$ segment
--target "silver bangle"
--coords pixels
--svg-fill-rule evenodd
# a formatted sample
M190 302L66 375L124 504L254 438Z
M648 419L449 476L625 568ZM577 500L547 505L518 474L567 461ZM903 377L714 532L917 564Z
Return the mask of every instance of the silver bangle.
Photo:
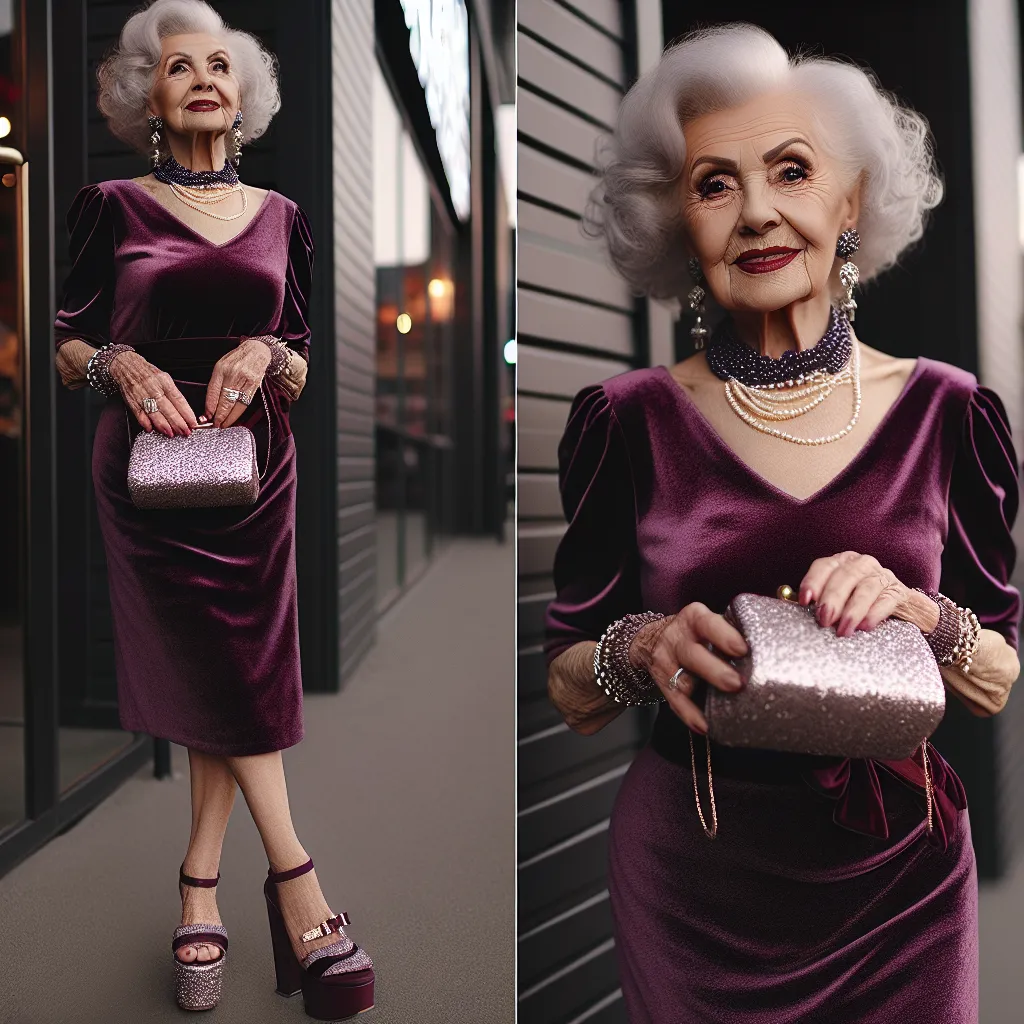
M131 345L107 343L96 350L87 362L86 371L86 378L88 383L101 394L108 397L119 392L120 388L110 372L110 365L117 355L127 351L136 351Z

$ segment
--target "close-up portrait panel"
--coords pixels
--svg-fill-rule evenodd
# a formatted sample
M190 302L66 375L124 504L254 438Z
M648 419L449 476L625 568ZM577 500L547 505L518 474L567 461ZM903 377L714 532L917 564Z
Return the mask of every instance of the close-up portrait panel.
M708 11L651 0L521 0L518 7L517 494L518 586L518 993L520 1021L655 1024L895 1024L904 1020L1010 1024L1024 994L1014 960L1024 902L1024 698L1014 693L1021 608L1019 488L1024 410L1021 16L1016 4L964 3L771 7L732 1Z
M186 1011L237 1021L513 1022L515 1017L514 380L514 4L509 0L0 0L0 921L0 1022L180 1020Z

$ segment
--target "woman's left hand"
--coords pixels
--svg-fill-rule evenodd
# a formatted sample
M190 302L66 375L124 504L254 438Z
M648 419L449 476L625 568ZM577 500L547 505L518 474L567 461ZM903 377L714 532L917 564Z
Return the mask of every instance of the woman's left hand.
M903 611L910 608L914 593L899 580L892 571L884 567L872 556L852 551L844 551L833 556L815 559L800 584L798 591L800 604L807 605L813 600L817 602L816 615L820 626L827 627L835 624L837 635L850 637L858 628L869 632L887 617L907 618Z
M207 390L204 420L212 420L215 427L230 427L246 412L247 405L239 400L233 401L224 393L223 388L237 389L253 399L262 381L272 354L266 344L257 340L248 339L226 354L215 364Z

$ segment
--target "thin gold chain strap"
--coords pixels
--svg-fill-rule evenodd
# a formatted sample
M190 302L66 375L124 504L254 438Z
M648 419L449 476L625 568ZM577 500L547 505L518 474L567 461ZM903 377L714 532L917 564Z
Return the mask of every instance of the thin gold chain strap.
M701 823L708 838L714 839L717 833L718 824L712 777L710 748L707 735L705 735L705 743L707 751L707 761L708 779L713 826L712 831L708 829L702 809L696 778L695 752L692 737L692 732L688 730L688 736L690 745L692 774L696 802Z
M703 828L708 838L712 839L716 837L718 825L712 775L710 748L708 738L705 734L705 743L707 751L707 762L709 791L713 824L712 830L708 829L703 812L696 780L696 771L695 754L691 731L687 730L691 754L691 764L695 798L699 816ZM933 830L933 814L934 786L931 775L927 751L927 739L922 744L922 753L925 782L927 813L927 831L930 836Z

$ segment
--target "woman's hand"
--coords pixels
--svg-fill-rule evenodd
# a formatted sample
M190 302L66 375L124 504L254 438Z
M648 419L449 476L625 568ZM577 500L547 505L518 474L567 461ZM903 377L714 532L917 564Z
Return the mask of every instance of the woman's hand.
M148 431L155 429L168 436L180 435L188 436L197 425L196 416L187 401L177 388L169 374L150 363L136 352L120 352L111 360L109 371L119 387L125 403L135 415L141 426ZM159 410L149 415L143 411L142 404L145 398L156 398Z
M233 401L224 393L223 388L234 388L253 398L263 379L271 358L271 352L263 342L253 339L247 339L226 354L215 364L208 387L205 406L205 418L213 421L214 426L225 427L233 425L244 413L247 407L242 401Z
M675 714L694 730L706 734L709 728L702 712L691 699L699 677L724 692L735 692L742 688L741 676L724 658L708 649L706 644L710 643L727 657L739 658L748 653L748 647L741 633L722 616L698 601L687 605L676 615L645 627L638 633L630 647L630 661L635 667L645 669L652 677ZM687 670L680 675L675 686L669 686L672 679L679 668Z
M872 556L852 551L844 551L833 556L815 559L799 586L799 602L804 605L817 601L816 617L822 628L835 624L838 636L852 636L857 629L870 631L890 616L913 622L925 633L931 632L938 623L938 609L928 597L905 586L891 570L885 568Z

